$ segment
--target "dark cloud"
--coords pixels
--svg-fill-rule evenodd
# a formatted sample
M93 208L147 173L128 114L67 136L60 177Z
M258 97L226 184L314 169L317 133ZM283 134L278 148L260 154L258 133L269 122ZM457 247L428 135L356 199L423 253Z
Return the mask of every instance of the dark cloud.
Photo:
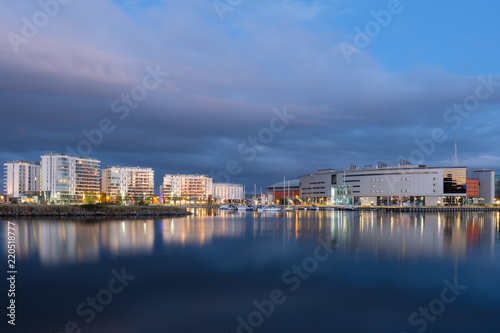
M101 159L104 165L139 165L155 167L157 187L164 173L206 173L224 170L228 161L237 160L243 169L232 181L265 186L285 176L291 178L323 168L344 168L353 163L363 166L382 160L391 165L396 165L400 157L408 157L418 146L414 141L430 139L435 128L441 128L448 136L447 142L436 144L435 151L424 159L427 165L451 164L453 157L453 137L456 132L461 162L472 166L496 168L500 166L498 142L498 106L500 94L497 90L455 129L444 119L445 111L475 93L479 76L490 74L461 75L433 66L414 67L402 72L394 72L384 68L365 50L349 65L337 44L348 38L339 27L324 22L326 13L334 18L335 6L340 6L338 14L349 12L344 3L332 4L323 2L289 1L246 3L238 7L222 23L210 3L161 1L119 3L93 0L84 2L73 1L60 8L60 12L27 43L19 46L19 53L14 52L7 38L0 39L0 107L2 119L0 160L6 161L15 158L33 160L48 151L66 152L66 145L75 148L85 137L81 131L96 129L103 118L109 118L117 129L103 137L102 143L93 147L92 155ZM148 66L170 73L124 120L112 108L111 103L144 82ZM248 154L241 154L241 147L251 147L249 142L270 125L274 109L283 110L284 106L295 117L282 131L276 132L250 162ZM10 32L21 33L21 16L31 17L40 7L33 3L6 3L1 14L0 35L5 36ZM493 76L494 82L500 82L500 76Z

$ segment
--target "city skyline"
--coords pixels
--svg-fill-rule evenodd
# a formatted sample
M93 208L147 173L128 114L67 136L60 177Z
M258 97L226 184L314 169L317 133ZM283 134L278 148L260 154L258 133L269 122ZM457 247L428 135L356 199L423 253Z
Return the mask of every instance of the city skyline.
M0 160L38 160L41 155L53 151L99 158L101 165L146 165L155 169L155 192L164 174L175 173L209 174L216 180L265 187L285 177L290 178L328 168L343 169L354 163L361 167L381 161L394 166L400 158L428 165L453 165L456 138L460 165L500 170L498 106L500 102L500 66L495 58L498 48L494 41L500 31L495 15L500 4L492 1L476 6L449 1L431 4L414 1L378 1L367 3L347 1L247 1L228 7L225 1L200 3L195 1L89 1L85 2L45 0L40 3L3 3L0 49L2 123Z

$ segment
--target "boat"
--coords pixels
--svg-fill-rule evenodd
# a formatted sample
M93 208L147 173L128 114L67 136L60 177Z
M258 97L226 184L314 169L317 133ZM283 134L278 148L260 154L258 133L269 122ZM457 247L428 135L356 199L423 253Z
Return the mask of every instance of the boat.
M266 212L280 212L282 209L283 208L279 207L272 205L274 206L268 206L263 208L263 211Z
M251 206L247 206L245 210L245 211L250 212L251 212L255 211L255 207L250 205Z
M303 206L300 206L296 208L296 210L301 211L306 211L307 209L307 208Z
M319 211L319 208L318 207L313 205L314 206L307 207L307 210L314 211Z
M247 210L247 206L245 205L239 205L238 207L237 205L237 210L240 212L246 211Z
M229 207L229 205L220 205L219 208L221 210L227 210Z

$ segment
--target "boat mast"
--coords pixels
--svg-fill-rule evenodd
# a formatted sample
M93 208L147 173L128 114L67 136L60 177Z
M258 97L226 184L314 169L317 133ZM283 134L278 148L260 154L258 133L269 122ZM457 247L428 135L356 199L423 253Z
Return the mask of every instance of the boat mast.
M286 179L284 175L283 188L283 202L285 206L286 204L286 197L285 199L286 193Z

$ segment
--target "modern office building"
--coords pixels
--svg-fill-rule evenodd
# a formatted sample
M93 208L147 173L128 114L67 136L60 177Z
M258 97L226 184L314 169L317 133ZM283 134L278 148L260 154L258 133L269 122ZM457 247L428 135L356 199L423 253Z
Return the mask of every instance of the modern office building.
M4 192L9 200L14 199L19 199L23 196L38 196L40 193L40 179L41 167L40 162L30 162L15 160L10 162L4 163Z
M54 202L75 202L83 199L85 195L96 194L100 192L100 161L94 158L73 156L59 153L50 153L42 156L41 169L42 178L41 179L41 190L45 193L47 200Z
M338 172L334 169L323 169L314 174L301 175L299 180L300 186L299 196L304 204L323 204L330 205L332 200L332 188L338 184L337 180ZM338 183L342 185L342 182Z
M455 205L464 204L467 198L466 177L466 167L441 167L413 166L403 163L396 167L391 167L379 162L378 166L370 166L360 169L353 165L350 169L339 171L333 169L319 170L318 173L300 176L300 198L307 204L338 204L342 198L351 196L352 202L364 205L399 205L403 206L412 205Z
M479 180L475 179L467 179L466 182L466 188L467 198L470 199L466 201L466 204L475 204L479 203L480 191Z
M490 170L485 169L481 170L473 170L473 178L479 180L479 204L491 204L495 203L495 170Z
M223 203L227 201L233 202L236 201L240 201L244 200L244 187L242 184L226 183L213 183L213 198L219 203Z
M495 178L495 184L496 188L495 193L497 200L500 200L500 175L496 175Z
M123 200L137 198L144 199L154 195L154 170L151 168L114 166L109 166L102 170L101 186L101 190L111 202L115 202L119 196Z
M213 179L206 175L178 174L165 174L163 183L162 190L164 200L179 198L183 198L186 200L194 201L207 200L211 199L213 191Z

